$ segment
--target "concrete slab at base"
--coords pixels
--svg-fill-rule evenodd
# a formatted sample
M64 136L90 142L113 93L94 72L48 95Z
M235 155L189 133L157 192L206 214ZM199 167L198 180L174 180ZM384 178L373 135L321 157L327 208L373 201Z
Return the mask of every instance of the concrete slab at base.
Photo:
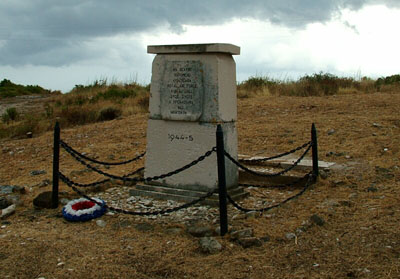
M216 146L216 132L217 124L207 123L176 121L154 120L150 119L148 122L147 137L147 147L145 163L145 178L168 173L184 166L198 158ZM207 192L212 189L216 188L218 184L217 165L216 152L194 166L184 171L173 176L151 182L152 185L167 185L182 189ZM236 126L234 122L228 123L221 123L224 134L224 138L225 150L237 159L237 137ZM226 158L225 163L227 188L237 187L238 179L238 170L236 166Z

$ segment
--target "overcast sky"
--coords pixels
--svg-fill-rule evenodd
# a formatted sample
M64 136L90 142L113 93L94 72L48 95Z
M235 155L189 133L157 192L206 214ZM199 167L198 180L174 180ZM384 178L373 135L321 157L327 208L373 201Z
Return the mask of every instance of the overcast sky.
M150 83L152 56L146 52L147 45L193 43L232 43L241 47L241 56L235 56L238 82L252 76L268 76L281 79L292 78L321 71L352 77L368 76L377 77L400 73L400 0L205 0L200 1L180 0L37 0L0 0L0 79L6 78L21 84L37 84L50 89L67 92L77 84L91 84L94 80L106 78L110 81Z

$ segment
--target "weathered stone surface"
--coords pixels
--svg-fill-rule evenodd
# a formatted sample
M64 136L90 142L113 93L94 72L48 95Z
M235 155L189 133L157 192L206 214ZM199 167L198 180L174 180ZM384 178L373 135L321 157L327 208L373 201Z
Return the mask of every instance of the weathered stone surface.
M232 240L235 240L243 238L253 237L253 229L249 228L245 229L244 229L232 232L230 236Z
M261 247L262 245L262 241L259 239L255 237L244 237L246 238L242 238L238 239L238 243L243 247L245 248L256 247Z
M14 203L13 205L11 205L1 211L1 215L0 216L1 218L5 218L11 215L15 212L16 206Z
M210 236L213 234L213 230L211 228L204 226L199 226L193 225L195 226L188 227L187 232L193 236L196 237L201 237Z
M100 220L96 220L96 222L97 226L102 227L106 227L106 222L104 220L98 219Z
M147 146L144 177L150 177L171 172L184 166L196 159L207 151L211 150L215 145L216 124L210 123L189 122L156 120L151 119L148 121L147 136ZM188 190L194 190L207 192L217 187L216 154L214 153L203 161L185 171L158 181L153 183ZM237 139L236 124L233 122L221 124L224 134L225 144L225 150L237 159ZM238 177L238 168L230 160L226 158L225 163L227 188L232 187L237 185Z
M319 226L323 226L325 224L325 220L321 217L315 214L311 216L310 219L311 221Z
M211 237L204 237L199 240L199 242L200 248L203 253L214 254L219 252L222 250L222 246L215 238Z
M41 208L52 208L52 192L50 191L40 193L33 201L33 205L36 207Z
M46 171L44 170L34 170L29 173L33 176L35 176L45 174L46 174Z
M24 187L22 186L4 185L0 185L0 194L6 194L17 193L24 194L26 192Z

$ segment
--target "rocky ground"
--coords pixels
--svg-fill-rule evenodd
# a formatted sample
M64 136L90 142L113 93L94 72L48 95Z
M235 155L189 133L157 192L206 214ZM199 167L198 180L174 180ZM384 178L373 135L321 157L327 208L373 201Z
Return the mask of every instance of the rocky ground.
M318 182L298 198L280 207L261 214L252 212L246 214L228 206L230 233L223 237L218 236L218 209L200 205L164 216L146 217L109 213L100 218L82 223L71 223L62 218L60 205L58 209L36 209L32 203L37 194L51 190L52 150L52 134L48 133L29 139L0 142L0 205L5 208L13 207L1 218L0 237L0 278L68 278L73 277L102 278L400 278L400 249L399 234L400 206L398 189L400 185L400 118L398 114L400 94L385 94L377 93L320 97L257 97L240 100L238 117L239 153L253 155L268 155L287 151L309 140L311 123L315 122L318 130L320 159L344 165L344 169L325 172ZM147 114L138 114L126 118L62 130L61 137L72 146L91 157L119 161L133 157L145 150ZM129 196L129 187L121 185L109 185L91 194L103 198L110 204L132 210L150 210L178 205L179 203ZM300 188L251 190L250 196L241 203L245 206L257 208L274 204L300 191ZM81 183L96 181L101 177L83 168L66 153L62 151L60 170ZM108 172L122 175L143 165L143 161L124 166L108 168ZM60 182L62 203L77 197L65 184Z

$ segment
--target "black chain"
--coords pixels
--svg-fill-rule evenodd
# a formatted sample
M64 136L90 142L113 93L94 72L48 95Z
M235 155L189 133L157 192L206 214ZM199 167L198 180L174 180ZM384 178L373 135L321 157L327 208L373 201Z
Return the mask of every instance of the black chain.
M247 187L260 188L269 189L282 188L291 187L297 184L303 180L304 180L304 177L300 177L300 178L292 182L284 184L269 185L255 184L251 184L239 183L238 186Z
M241 206L237 203L227 194L227 198L232 205L239 210L245 212L249 212L253 211L258 212L265 212L271 210L271 209L279 207L284 204L302 195L309 187L315 179L313 174L314 173L310 172L304 176L303 179L308 177L307 181L303 189L298 193L292 196L277 204L267 207L259 209L251 209L245 208Z
M83 165L92 170L107 177L118 180L133 182L149 182L155 180L161 179L175 175L192 167L211 155L212 153L216 151L216 147L213 147L212 149L208 151L203 155L198 158L190 163L182 167L168 173L156 176L144 178L130 178L122 176L118 176L107 173L87 163L83 160L77 155L73 153L70 153L70 155Z
M284 153L277 155L275 155L271 157L255 159L241 159L238 161L245 162L255 162L255 163L259 162L263 162L286 156L296 152L300 150L305 148L306 147L310 144L311 144L311 141L308 142L296 148Z
M87 184L83 184L75 182L71 180L68 180L74 185L80 187L92 187L100 185L107 182L111 181L111 179L107 179L103 180ZM124 177L128 177L136 174L144 170L144 167L142 167L134 171L123 176ZM64 178L68 179L65 175L60 172L59 171L59 175L64 177Z
M307 153L308 153L312 146L312 144L309 144L308 148L305 151L299 158L296 162L295 162L289 167L277 173L269 174L259 173L255 171L248 168L241 164L233 158L230 154L225 151L225 156L229 157L227 158L229 159L240 168L254 175L265 177L274 177L282 175L290 171L298 165L303 159Z
M72 155L72 153L73 153L86 160L95 163L102 165L110 165L108 166L115 165L122 165L130 163L140 159L147 153L145 152L144 152L137 156L129 160L122 162L114 162L116 163L110 162L104 162L96 160L86 156L79 152L74 149L66 143L64 141L60 140L61 147L63 147L66 151Z
M81 191L72 185L77 184L75 183L60 173L60 179L70 187L77 193L81 196L87 199L92 202L96 203L100 206L104 206L109 210L119 213L131 215L144 216L157 215L170 213L184 209L194 205L205 200L207 198L213 195L217 190L218 189L215 189L209 192L205 195L200 197L197 199L185 204L172 208L165 209L156 211L143 212L131 211L113 207L109 206L105 204L105 205L88 196Z

